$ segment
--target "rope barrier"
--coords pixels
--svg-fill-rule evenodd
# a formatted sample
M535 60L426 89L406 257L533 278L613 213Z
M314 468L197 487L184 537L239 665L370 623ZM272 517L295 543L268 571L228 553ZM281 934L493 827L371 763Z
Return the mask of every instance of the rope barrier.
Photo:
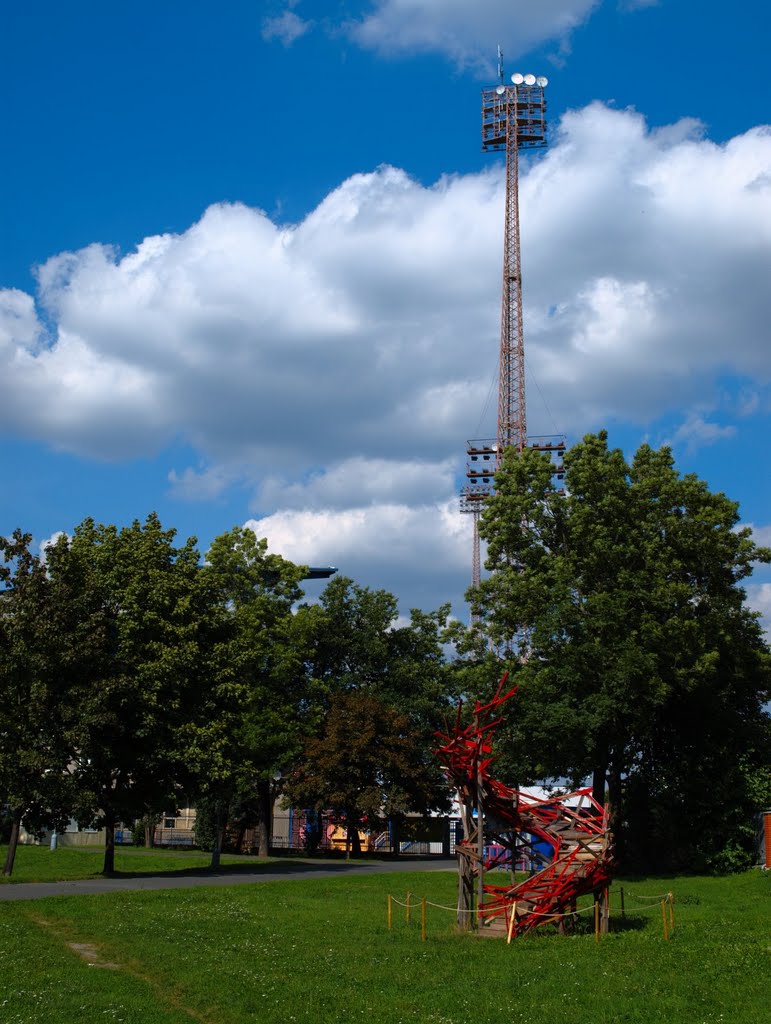
M426 905L449 911L456 913L468 913L473 914L477 913L477 909L459 910L458 908L436 904L426 900ZM407 908L407 903L403 903L394 897L392 895L391 899L394 904Z
M650 901L648 906L638 907L633 913L656 911L660 905L662 915L665 941L668 940L674 928L674 896L671 891L657 896L627 894L640 901ZM563 912L531 909L525 912L528 916L545 917L552 919L574 917L587 913L593 913L595 917L595 934L599 942L599 903L595 901L582 908ZM437 904L422 897L421 902L421 931L424 942L426 935L426 924L425 911L428 906L454 913L458 915L463 914L479 915L484 914L485 906L469 909L461 909L451 906ZM388 927L391 928L391 909L392 903L407 909L407 923L410 924L411 901L412 893L408 893L406 902L402 902L392 895L388 894ZM498 912L507 917L507 908L501 905ZM623 893L622 895L622 915L623 913ZM517 917L515 908L513 917Z
M538 916L565 917L571 917L578 914L593 912L593 903L582 908L562 913L554 911L540 911L532 910L527 912ZM478 909L459 909L454 906L441 905L427 900L425 905L450 912L462 914L476 914ZM662 900L670 900L672 896L671 892L655 898L656 902L648 906L636 908L635 914L649 910L655 910ZM402 902L395 897L391 896L392 902L401 907L408 908L410 904ZM653 896L644 898L654 900Z
M564 913L559 913L555 911L539 911L531 910L527 912L530 915L552 917L572 917L583 913L594 912L594 904L591 904L586 907L572 911L568 911Z
M657 909L659 904L655 903L646 906L638 907L632 910L626 912L633 915Z
M555 911L539 911L531 910L526 913L537 916L560 917L570 917L589 912L593 912L593 903L586 907L563 913L558 913ZM478 908L461 910L456 907L437 904L427 900L425 905L459 914L478 914ZM408 904L400 902L396 897L390 896L392 902L399 906L407 908ZM482 911L486 908L483 906Z

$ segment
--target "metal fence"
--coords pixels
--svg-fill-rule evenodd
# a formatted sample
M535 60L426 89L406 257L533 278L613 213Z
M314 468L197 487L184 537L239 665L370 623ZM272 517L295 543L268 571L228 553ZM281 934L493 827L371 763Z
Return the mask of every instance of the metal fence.
M459 820L446 817L409 817L399 825L398 838L387 821L365 822L358 831L359 845L362 853L379 854L394 854L397 841L399 853L418 856L454 856L455 842L461 838ZM275 852L346 852L347 848L354 848L344 820L332 812L320 813L289 809L274 813L270 849ZM157 826L154 833L154 846L170 848L193 848L196 844L195 828L165 828ZM240 853L254 852L257 848L258 840L256 829L248 829L242 833L236 834L229 831L225 841L225 848L237 845ZM133 842L132 829L116 830L116 843L127 846Z
M400 824L397 838L394 829L386 821L364 822L358 831L359 845L362 852L387 854L394 852L397 841L401 853L428 856L451 855L453 829L449 818L411 817ZM274 814L271 847L276 850L313 852L318 851L345 851L353 841L348 837L346 823L331 812L318 813L290 809Z

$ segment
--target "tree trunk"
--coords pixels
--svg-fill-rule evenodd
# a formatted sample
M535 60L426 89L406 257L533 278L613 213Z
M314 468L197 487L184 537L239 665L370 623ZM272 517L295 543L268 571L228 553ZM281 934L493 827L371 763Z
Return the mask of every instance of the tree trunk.
M215 824L213 845L211 853L210 869L215 870L219 869L220 865L223 830L221 808L220 802L217 800L215 814Z
M482 770L478 759L477 764L477 790L476 794L477 816L477 861L476 865L477 879L477 899L475 921L476 928L481 928L481 912L484 900L484 808L483 791Z
M239 826L235 846L235 853L241 853L246 852L244 849L244 842L247 829L247 826L243 821Z
M592 795L594 799L601 807L605 806L606 800L607 756L601 764L597 765L594 770L592 780ZM605 932L607 928L607 911L606 902L604 898L604 890L595 890L594 895L595 903L599 903L600 932Z
M456 845L456 851L458 858L458 889L457 922L458 928L465 931L472 929L474 925L473 915L474 885L473 868L471 858L460 851ZM473 821L471 809L461 800L461 822L463 830L463 841L466 842L469 838Z
M264 858L269 857L269 835L267 823L261 813L257 822L255 832L255 836L258 856Z
M257 783L257 791L259 815L257 826L257 836L258 856L266 858L270 855L270 843L272 831L272 801L271 784L269 779L260 779Z
M114 873L115 855L115 820L111 818L105 822L105 854L102 874L106 875L110 875Z
M154 848L155 844L156 823L146 818L145 825L145 846L148 848Z
M604 806L606 797L606 789L607 761L595 767L592 778L592 797L602 806Z
M348 830L350 854L360 857L362 852L358 826L358 822L353 822L348 826Z
M13 870L18 843L20 830L20 815L13 815L12 824L8 848L2 874L5 876L11 876Z
M621 819L622 803L622 781L620 768L616 764L611 764L608 776L608 799L610 815L610 826L615 836Z
M458 852L458 890L457 923L459 929L466 931L472 929L474 924L472 911L473 907L474 881L472 866L470 857Z

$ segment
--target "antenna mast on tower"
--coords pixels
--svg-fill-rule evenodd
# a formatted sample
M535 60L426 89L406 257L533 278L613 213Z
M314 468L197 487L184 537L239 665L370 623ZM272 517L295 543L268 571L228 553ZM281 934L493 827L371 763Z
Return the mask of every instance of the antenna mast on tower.
M479 587L480 580L479 519L485 502L494 492L494 473L499 468L505 449L513 447L520 451L526 446L561 456L565 449L565 437L527 438L525 394L525 373L519 209L519 150L545 147L546 143L546 104L544 92L549 80L541 76L512 74L510 86L504 83L503 53L498 46L498 69L499 83L496 87L482 90L482 149L486 152L506 152L506 177L503 274L497 429L497 438L467 441L467 483L461 490L460 512L473 515L472 587ZM558 479L562 479L564 471L561 461L553 467Z

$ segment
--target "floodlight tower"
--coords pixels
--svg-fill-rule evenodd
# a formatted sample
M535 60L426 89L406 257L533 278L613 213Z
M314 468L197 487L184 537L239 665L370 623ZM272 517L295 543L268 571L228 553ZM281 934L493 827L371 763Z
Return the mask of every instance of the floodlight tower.
M504 252L497 440L499 461L505 448L516 447L521 451L527 441L525 400L524 345L522 305L519 206L518 182L520 150L546 146L546 106L544 92L548 79L531 75L513 74L511 86L499 84L495 89L482 90L482 147L485 152L506 151L506 197L504 231Z
M544 92L549 80L542 76L514 73L510 85L504 83L501 49L498 54L499 85L482 90L482 149L486 152L504 151L506 155L506 176L503 273L497 431L496 438L467 442L467 485L461 489L460 512L473 515L472 587L478 587L480 580L479 520L484 503L494 490L493 479L506 449L514 447L520 451L526 446L555 453L559 458L565 450L565 438L535 438L528 441L526 421L524 344L522 297L519 204L519 151L544 147L546 143L546 104ZM555 463L555 474L562 479L563 465Z

